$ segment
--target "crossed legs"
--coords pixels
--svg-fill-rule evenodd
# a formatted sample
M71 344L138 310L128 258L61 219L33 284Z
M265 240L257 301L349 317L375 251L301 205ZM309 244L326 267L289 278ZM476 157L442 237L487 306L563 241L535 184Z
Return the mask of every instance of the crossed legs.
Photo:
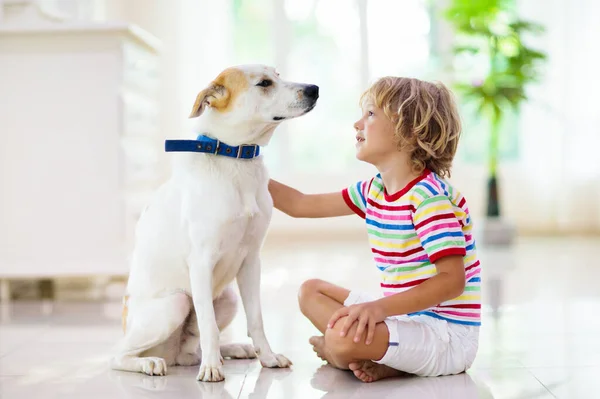
M303 282L299 294L299 304L302 312L324 336L311 337L310 342L318 356L337 368L345 370L351 369L357 377L365 382L371 382L383 378L403 374L399 371L371 361L382 359L388 349L389 332L385 323L377 323L374 339L370 345L366 345L363 340L357 344L353 340L356 330L356 323L352 326L344 337L339 336L345 318L340 319L332 329L327 329L327 324L333 313L343 306L350 292L349 290L321 280L314 279Z

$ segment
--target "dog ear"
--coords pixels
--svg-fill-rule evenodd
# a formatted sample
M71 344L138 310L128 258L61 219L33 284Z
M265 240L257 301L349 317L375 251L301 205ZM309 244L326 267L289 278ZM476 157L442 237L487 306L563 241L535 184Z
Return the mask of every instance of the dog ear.
M197 96L190 115L189 118L194 118L200 116L203 112L206 106L207 105L216 109L221 109L227 106L229 99L229 92L224 86L213 82L210 86L200 92Z

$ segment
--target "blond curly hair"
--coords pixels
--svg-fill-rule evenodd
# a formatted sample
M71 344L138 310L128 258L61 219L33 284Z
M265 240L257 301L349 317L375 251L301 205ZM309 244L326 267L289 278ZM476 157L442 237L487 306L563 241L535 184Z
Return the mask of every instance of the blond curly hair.
M395 125L395 137L398 148L407 151L410 155L414 170L419 173L426 168L443 177L450 177L452 162L456 152L461 130L461 122L457 107L451 91L441 83L432 83L412 78L394 77L383 77L377 81L362 94L360 101L361 107L367 102L371 102L377 107L382 109L385 114Z

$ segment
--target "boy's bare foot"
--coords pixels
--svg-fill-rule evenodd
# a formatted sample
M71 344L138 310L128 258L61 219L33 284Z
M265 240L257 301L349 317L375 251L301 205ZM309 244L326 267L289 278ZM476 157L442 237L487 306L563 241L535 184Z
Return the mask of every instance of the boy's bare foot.
M327 362L330 363L328 358L327 358L325 346L325 340L324 336L314 336L309 339L309 344L313 345L313 349L316 353L318 357Z
M384 365L375 363L371 361L367 360L368 361L363 361L349 364L349 367L353 372L356 377L362 381L368 383L376 381L380 379L404 375L405 373L402 372Z

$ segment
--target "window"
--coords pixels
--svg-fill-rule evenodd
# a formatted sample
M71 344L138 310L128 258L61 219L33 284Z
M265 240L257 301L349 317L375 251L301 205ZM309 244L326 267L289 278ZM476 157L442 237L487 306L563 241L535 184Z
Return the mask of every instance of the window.
M331 175L347 173L350 169L363 167L355 158L353 122L360 116L358 101L363 90L380 75L401 75L429 79L434 73L436 64L431 54L431 24L430 11L425 1L419 0L356 0L283 0L279 3L268 0L233 0L233 52L236 63L261 62L275 65L286 79L316 84L321 87L319 104L310 115L282 124L278 129L269 147L265 149L266 159L272 169L294 175L314 175L326 170Z

